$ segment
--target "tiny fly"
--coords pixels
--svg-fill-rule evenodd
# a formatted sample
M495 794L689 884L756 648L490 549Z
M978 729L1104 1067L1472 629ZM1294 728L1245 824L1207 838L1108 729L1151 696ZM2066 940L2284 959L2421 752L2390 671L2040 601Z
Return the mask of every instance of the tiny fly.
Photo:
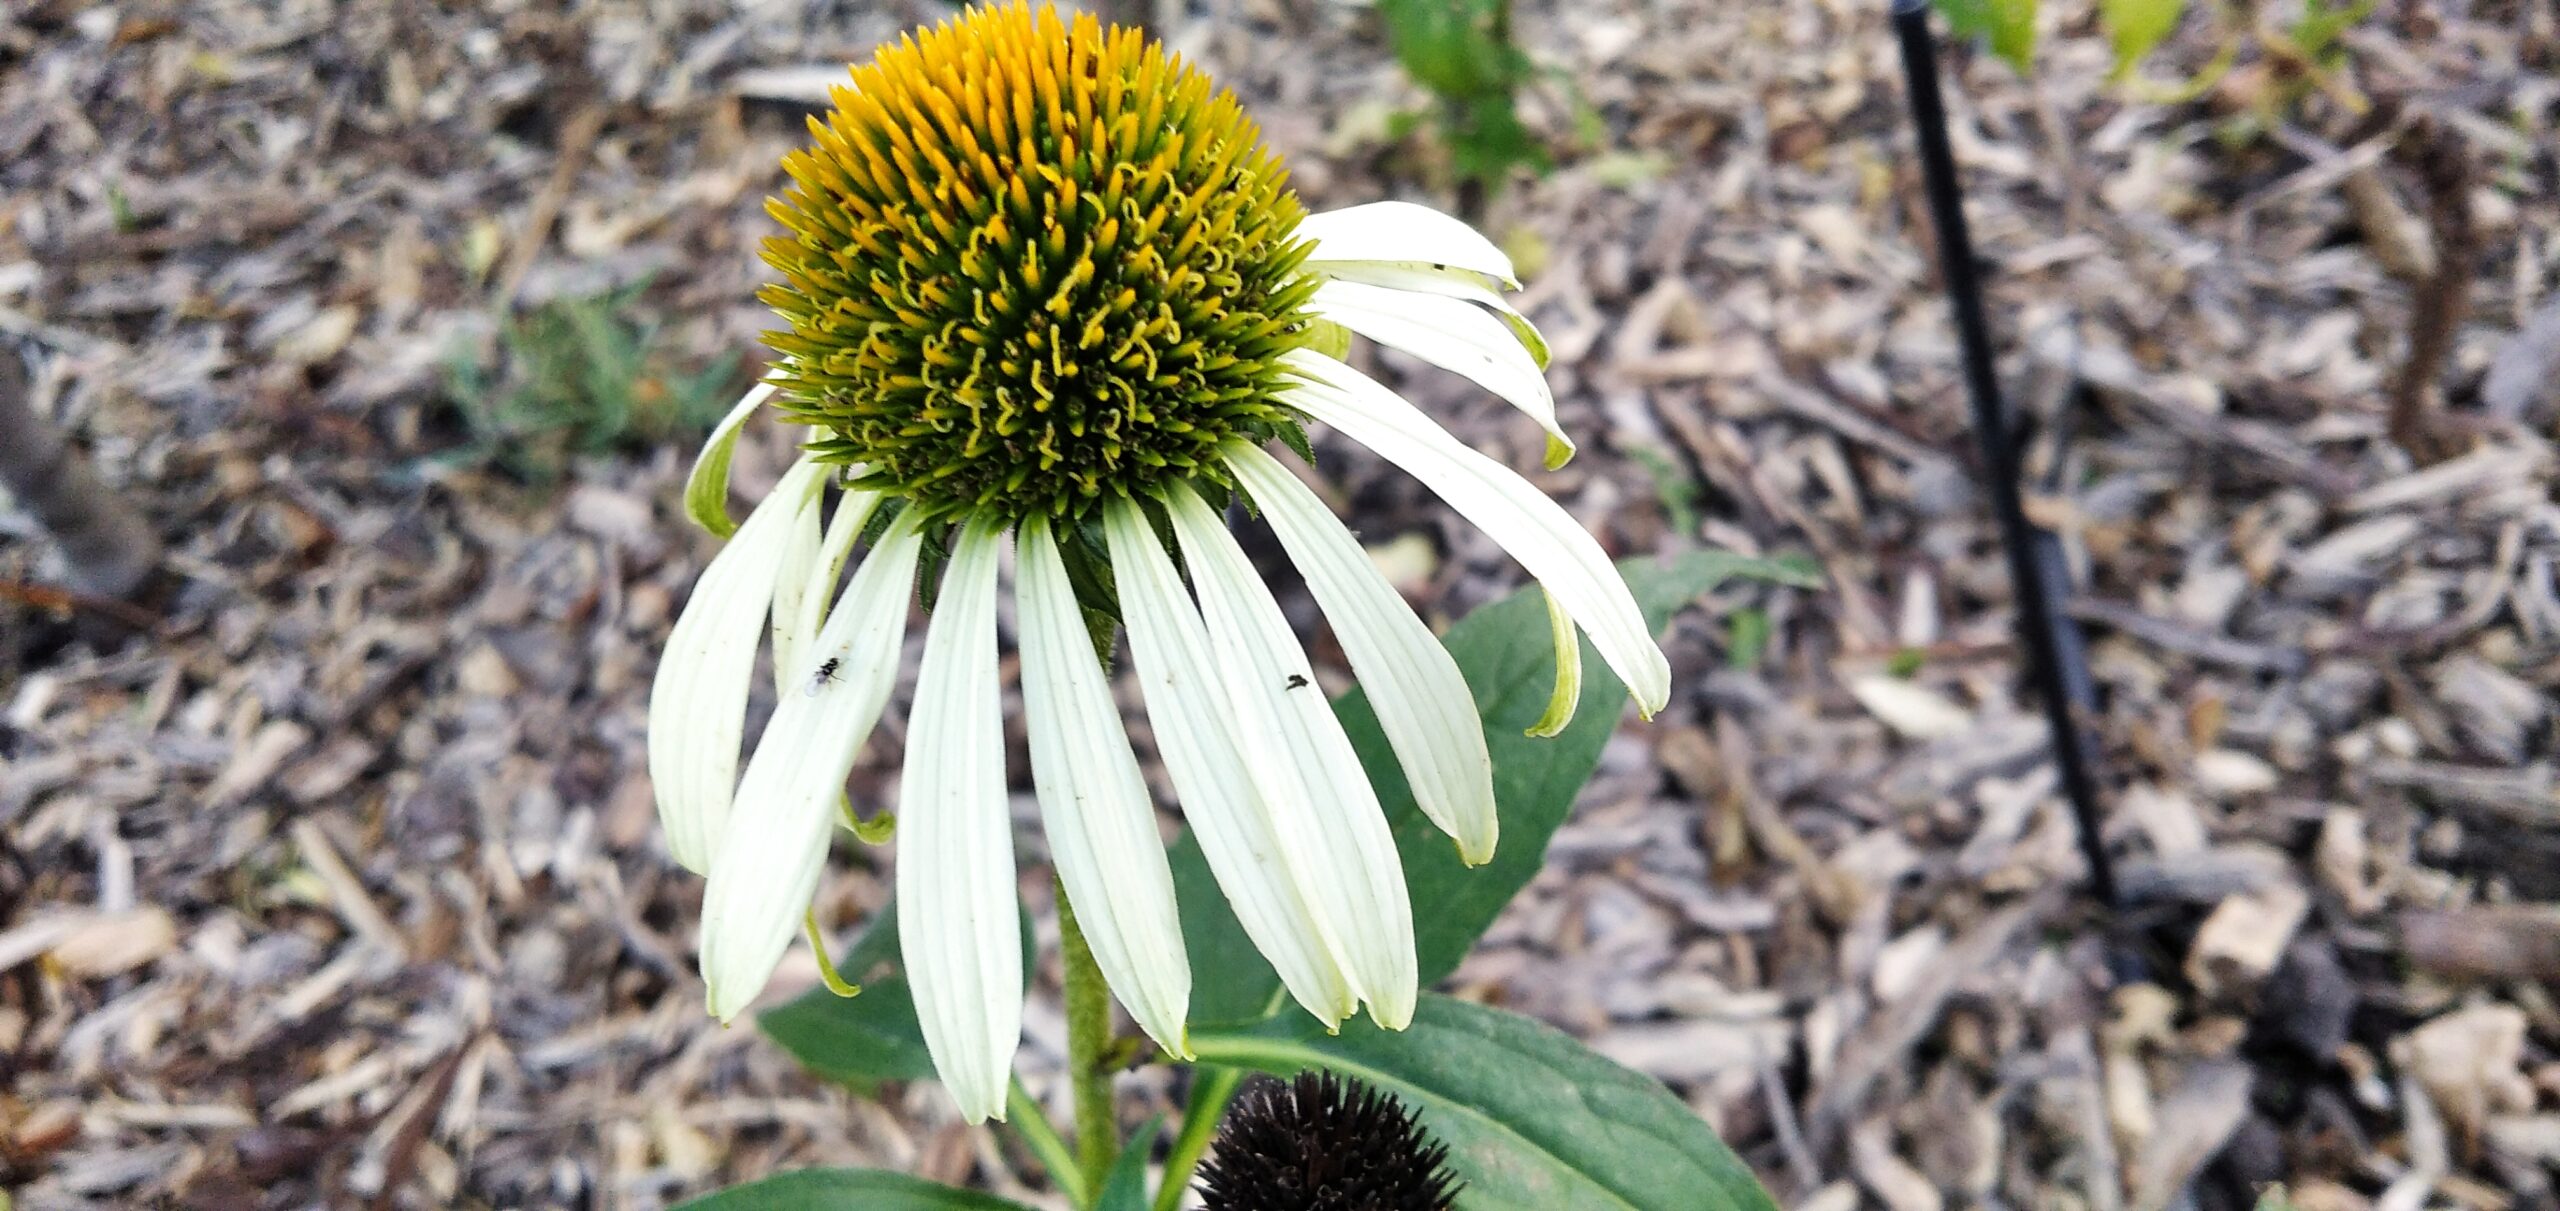
M841 662L840 658L831 657L823 662L817 669L805 692L810 696L815 696L823 686L835 680Z
M1289 675L1284 688L1292 690L1304 687L1310 683L1304 675L1294 673Z

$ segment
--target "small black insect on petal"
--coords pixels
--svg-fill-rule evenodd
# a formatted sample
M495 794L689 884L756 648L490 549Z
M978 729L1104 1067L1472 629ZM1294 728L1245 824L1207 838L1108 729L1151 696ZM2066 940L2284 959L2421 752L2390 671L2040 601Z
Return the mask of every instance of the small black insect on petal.
M1395 1097L1328 1072L1308 1072L1288 1082L1266 1081L1242 1096L1221 1127L1211 1156L1200 1168L1200 1188L1206 1211L1449 1211L1461 1183L1446 1167L1447 1147L1430 1139L1411 1111Z
M842 662L841 658L830 657L820 665L807 685L806 693L814 697L826 685L835 680Z

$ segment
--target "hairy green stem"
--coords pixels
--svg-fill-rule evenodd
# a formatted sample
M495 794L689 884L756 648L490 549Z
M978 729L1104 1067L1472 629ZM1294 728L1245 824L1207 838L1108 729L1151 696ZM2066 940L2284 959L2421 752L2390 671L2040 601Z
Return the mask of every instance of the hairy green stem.
M1223 1117L1224 1109L1237 1093L1245 1072L1241 1068L1202 1066L1193 1068L1195 1075L1181 1127L1168 1152L1162 1183L1155 1204L1155 1211L1177 1211L1193 1175Z
M1017 1079L1011 1083L1008 1093L1008 1122L1058 1183L1073 1205L1083 1207L1094 1194L1066 1143L1044 1111Z
M1073 1091L1077 1159L1088 1190L1100 1190L1121 1147L1107 1055L1111 1048L1111 1005L1106 985L1061 883L1057 895L1061 934L1068 1033L1068 1065Z

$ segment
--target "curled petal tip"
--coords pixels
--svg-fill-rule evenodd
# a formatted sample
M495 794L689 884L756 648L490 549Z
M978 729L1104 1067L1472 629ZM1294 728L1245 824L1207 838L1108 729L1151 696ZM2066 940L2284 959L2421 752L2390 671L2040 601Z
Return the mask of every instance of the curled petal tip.
M1645 691L1634 692L1633 696L1641 719L1649 722L1666 707L1670 696L1667 668L1663 674L1661 686Z

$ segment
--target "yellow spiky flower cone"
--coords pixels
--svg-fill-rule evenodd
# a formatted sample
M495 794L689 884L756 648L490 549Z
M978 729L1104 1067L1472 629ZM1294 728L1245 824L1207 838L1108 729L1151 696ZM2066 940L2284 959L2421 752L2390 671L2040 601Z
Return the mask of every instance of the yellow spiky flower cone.
M1279 357L1306 341L1305 305L1315 285L1296 273L1307 247L1291 235L1303 215L1282 170L1232 96L1141 35L1017 3L986 8L885 49L833 93L835 112L810 125L815 144L784 161L795 186L770 208L789 233L766 241L763 256L785 279L763 294L791 325L767 338L787 359L777 379L787 412L823 432L807 446L824 460L863 467L858 485L902 494L932 514L1079 515L1109 496L1133 497L1214 471L1228 439L1268 440L1287 418L1273 402L1283 378Z

